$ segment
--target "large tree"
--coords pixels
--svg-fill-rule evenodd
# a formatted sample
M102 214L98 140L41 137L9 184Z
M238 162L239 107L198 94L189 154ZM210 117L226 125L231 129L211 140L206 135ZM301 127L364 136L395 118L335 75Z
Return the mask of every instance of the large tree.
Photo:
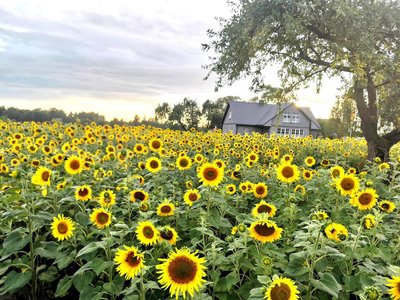
M173 106L173 107L169 115L169 121L173 124L177 125L183 130L188 130L192 128L198 129L199 121L201 116L201 112L199 107L196 101L188 98L184 98L183 101Z
M334 76L342 76L344 82L351 91L351 97L355 100L361 123L363 134L368 143L368 158L378 156L386 160L391 147L400 140L400 107L399 103L400 85L400 2L396 0L254 0L239 0L232 5L232 15L229 19L221 20L221 29L217 31L208 30L212 43L203 45L205 50L211 50L215 53L208 67L209 71L218 75L217 87L228 84L244 76L251 76L253 90L260 90L263 86L263 71L269 64L280 64L280 74L283 90L290 91L315 80L320 87L323 75ZM386 128L388 132L382 133L377 128Z

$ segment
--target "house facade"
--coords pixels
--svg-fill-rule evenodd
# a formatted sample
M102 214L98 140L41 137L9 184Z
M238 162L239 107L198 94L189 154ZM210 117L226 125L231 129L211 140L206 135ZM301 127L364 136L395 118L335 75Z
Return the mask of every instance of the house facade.
M224 133L231 132L235 134L242 134L256 132L267 134L271 134L275 133L282 136L301 137L312 135L314 138L320 135L321 127L311 111L308 107L297 107L294 103L276 104L268 104L245 102L239 102L233 101L228 103L222 122L222 129Z

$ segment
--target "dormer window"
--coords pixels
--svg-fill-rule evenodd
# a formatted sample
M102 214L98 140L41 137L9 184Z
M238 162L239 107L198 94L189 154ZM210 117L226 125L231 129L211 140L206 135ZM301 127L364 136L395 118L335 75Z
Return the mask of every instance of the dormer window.
M291 121L291 114L289 113L284 113L283 116L283 122L286 123L290 123Z
M284 113L283 116L283 123L300 123L300 114L296 113Z

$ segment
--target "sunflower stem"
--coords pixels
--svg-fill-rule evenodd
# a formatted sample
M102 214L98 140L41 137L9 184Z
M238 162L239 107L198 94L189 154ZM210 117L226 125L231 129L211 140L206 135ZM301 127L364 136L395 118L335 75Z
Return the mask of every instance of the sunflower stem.
M355 239L353 244L352 249L350 256L350 262L348 270L348 275L350 276L353 270L354 256L354 255L358 242L361 232L362 227L362 223L361 223L358 229L356 238Z
M30 260L30 268L32 272L32 289L31 293L32 297L32 300L36 300L37 299L36 295L37 291L37 279L36 268L34 250L33 227L32 229L32 217L35 213L34 205L34 201L33 197L30 197L31 199L29 208L28 213L28 226L30 241L29 239L30 253L29 252Z
M314 250L311 257L310 269L309 274L307 290L306 300L310 300L311 298L312 293L311 280L313 277L314 269L316 261L316 256L320 239L321 234L321 230L319 227L317 238L315 244Z
M111 255L111 249L108 241L111 236L109 228L108 227L105 231L105 235L107 239L106 244L107 245L106 249L106 253L107 261L111 262L113 261ZM110 263L108 274L109 281L111 285L114 285L113 280L113 264ZM111 299L114 300L115 298L115 296L113 292L111 292Z
M145 293L143 273L143 269L141 269L140 274L140 300L145 300Z

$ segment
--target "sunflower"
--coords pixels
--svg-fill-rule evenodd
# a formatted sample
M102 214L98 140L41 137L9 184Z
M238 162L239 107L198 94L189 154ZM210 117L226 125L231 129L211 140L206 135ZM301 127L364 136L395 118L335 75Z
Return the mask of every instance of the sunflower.
M307 181L313 180L312 179L313 175L312 171L308 170L303 170L302 174L304 179Z
M286 154L282 156L280 160L281 163L283 164L288 163L286 164L291 164L293 160L293 156L289 154Z
M186 203L190 206L192 206L194 202L200 199L202 197L197 189L190 189L186 191L184 195L184 199L185 203Z
M250 233L250 236L254 238L254 239L263 243L269 242L273 242L279 239L280 239L283 229L278 227L275 222L266 219L262 219L256 221L252 223L249 229Z
M74 155L74 156L69 157L65 162L64 166L67 173L73 175L81 173L83 169L84 165L82 159L77 156Z
M58 214L58 216L53 218L53 221L51 225L52 233L53 237L58 239L58 241L62 241L68 239L73 236L73 232L75 229L75 225L71 218Z
M136 236L140 243L147 246L150 245L154 245L158 242L159 236L159 232L154 226L152 222L148 221L142 221L144 222L139 222L138 226L135 232Z
M141 271L144 266L144 258L143 254L139 253L137 249L133 247L124 246L125 249L118 249L115 256L114 261L117 265L117 270L120 276L125 275L126 280L132 279L135 276Z
M143 185L145 181L144 177L140 175L133 175L133 179L134 177L138 182L140 185Z
M336 182L336 188L343 196L350 195L350 197L353 193L358 191L359 187L359 179L355 176L352 174L344 174L338 178Z
M368 210L372 209L375 205L377 201L378 196L375 190L371 188L365 188L367 189L358 192L354 194L350 201L350 203L354 206L358 207L359 210Z
M204 163L200 168L197 174L197 175L202 183L206 186L216 186L222 181L224 176L223 171L223 169L219 168L217 165L209 163Z
M299 179L300 174L297 166L287 163L278 166L276 170L277 174L277 179L283 182L290 183L291 183Z
M284 277L280 276L282 277L276 277L269 286L264 296L264 299L271 300L295 300L299 299L298 293L299 294L300 293L294 281L288 278Z
M389 213L393 212L396 207L395 203L391 201L385 200L379 202L379 206L380 210L385 212L387 213Z
M256 217L260 214L263 213L268 213L269 218L270 217L273 217L276 213L277 209L276 208L273 204L268 203L263 200L262 200L253 208L252 213L253 216Z
M318 211L314 212L311 216L311 219L316 220L324 220L328 218L329 217L327 213L324 211Z
M172 216L174 215L175 205L169 202L165 201L165 202L160 203L157 208L157 215L158 215L162 217Z
M390 165L387 163L381 163L378 167L378 169L382 172L388 169L390 169Z
M162 140L157 138L154 138L149 141L149 146L150 150L154 151L155 152L159 152L162 148L162 144L163 146Z
M400 298L400 277L398 276L392 276L392 278L391 279L387 279L387 282L386 287L387 285L390 289L388 291L388 292L393 300L399 300Z
M205 258L196 256L197 252L191 253L188 249L184 248L183 249L172 251L169 254L167 259L159 259L162 263L156 266L157 272L159 275L158 281L164 289L169 289L169 292L172 297L175 295L177 300L180 294L185 300L188 293L192 297L206 281L204 278L206 275L205 271L206 267L205 265L206 261Z
M164 226L166 227L161 228L160 233L160 240L163 241L163 240L167 242L171 245L175 245L178 237L178 235L174 228L173 228L169 226Z
M345 173L344 169L340 166L335 166L330 168L330 175L333 180L335 180L339 178L345 174Z
M310 167L314 166L316 162L315 158L310 156L308 157L306 157L304 161L307 166Z
M252 191L254 196L259 199L265 198L268 194L268 188L264 183L260 182L256 184L253 187Z
M52 172L48 168L42 167L40 167L35 173L32 177L31 182L36 185L46 186L50 186L50 177Z
M185 156L178 157L176 160L176 166L177 166L179 170L185 170L190 169L192 165L192 162L189 156L183 155Z
M376 220L374 215L368 214L364 217L363 224L363 225L366 229L370 229L376 226Z
M304 186L299 184L300 185L296 185L296 187L294 189L294 193L299 193L304 196L306 194L306 190Z
M236 186L233 184L228 184L225 188L226 193L230 195L232 195L236 193Z
M115 193L111 190L105 190L101 192L99 196L99 202L102 207L109 207L115 204L116 202L116 197Z
M109 226L111 223L111 217L112 217L111 213L106 210L103 208L96 208L98 209L94 209L90 216L90 219L94 225L95 225L100 229L102 229Z
M352 167L350 167L347 171L348 174L356 174L357 172L356 168Z
M325 233L328 238L337 242L338 242L342 241L346 239L348 235L348 231L344 225L337 223L331 223L324 229Z
M329 166L330 162L328 159L323 159L320 163L322 167L326 167Z
M142 154L144 151L146 147L142 144L139 143L135 145L134 148L134 152L137 154Z
M150 198L149 197L148 193L142 190L134 190L130 192L130 201L132 202L136 202L137 200L141 202L146 201Z
M162 167L160 159L156 157L151 157L146 160L146 162L145 167L148 171L152 173L156 173L160 171Z
M92 197L92 189L87 185L82 185L84 186L80 186L75 189L75 198L76 200L87 201L91 199Z

